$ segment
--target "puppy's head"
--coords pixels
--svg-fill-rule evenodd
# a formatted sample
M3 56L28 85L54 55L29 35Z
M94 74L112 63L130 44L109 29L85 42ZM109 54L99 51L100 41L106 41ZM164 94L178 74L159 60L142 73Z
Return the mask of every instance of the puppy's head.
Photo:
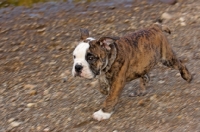
M82 29L80 30L81 34L81 41L76 47L73 52L74 63L73 66L72 70L72 74L74 77L78 76L90 79L94 78L98 75L101 74L101 70L102 70L107 66L109 59L109 54L111 50L112 46L110 46L114 43L115 39L114 39L107 37L100 38L99 40L95 40L94 38L89 37L89 33L88 30L84 29Z

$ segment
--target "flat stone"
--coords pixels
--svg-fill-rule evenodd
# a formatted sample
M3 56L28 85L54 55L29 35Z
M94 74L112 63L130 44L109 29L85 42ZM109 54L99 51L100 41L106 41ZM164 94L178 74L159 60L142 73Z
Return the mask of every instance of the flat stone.
M146 100L142 99L137 103L139 107L140 106L144 106L145 105L145 101Z
M183 17L181 17L178 19L182 22L186 21L185 20Z
M180 77L181 75L182 74L178 73L177 72L176 77Z
M150 97L151 102L152 101L157 99L157 95L154 95Z
M16 119L14 118L10 118L8 121L8 123L10 123L14 121Z
M48 95L49 93L49 89L45 90L44 89L43 95Z
M36 85L31 84L28 84L24 85L24 88L27 89L32 89L36 87Z
M50 131L50 127L49 129L48 127L43 130L45 132L49 132Z
M28 103L27 106L29 108L34 107L38 104L34 103Z
M20 125L22 123L20 122L14 121L10 123L11 127L16 127Z
M173 18L174 17L170 14L166 12L161 15L161 19L165 20L169 20Z
M37 32L40 33L45 31L47 29L45 28L41 28L43 29L38 29Z
M162 84L166 81L163 80L158 81L159 84Z
M36 90L32 90L28 93L31 95L36 95L37 93L37 91Z
M186 23L185 22L181 22L180 25L182 26L186 26Z

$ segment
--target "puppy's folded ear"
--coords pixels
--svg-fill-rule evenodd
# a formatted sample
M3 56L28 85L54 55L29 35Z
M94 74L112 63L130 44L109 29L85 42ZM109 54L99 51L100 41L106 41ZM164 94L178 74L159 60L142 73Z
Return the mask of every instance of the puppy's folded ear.
M89 37L89 33L88 29L81 28L80 31L81 35L80 38L83 42L85 40Z
M101 46L107 50L111 50L111 45L117 40L119 40L119 37L103 37L98 40L100 42L100 46Z

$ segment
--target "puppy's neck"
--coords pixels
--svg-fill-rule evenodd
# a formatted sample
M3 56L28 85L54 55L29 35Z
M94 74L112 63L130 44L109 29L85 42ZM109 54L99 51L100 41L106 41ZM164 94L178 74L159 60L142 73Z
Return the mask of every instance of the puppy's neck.
M105 64L102 69L102 71L106 73L111 67L115 60L117 55L117 50L114 42L111 46L111 48L110 52L106 53L108 54L106 60Z

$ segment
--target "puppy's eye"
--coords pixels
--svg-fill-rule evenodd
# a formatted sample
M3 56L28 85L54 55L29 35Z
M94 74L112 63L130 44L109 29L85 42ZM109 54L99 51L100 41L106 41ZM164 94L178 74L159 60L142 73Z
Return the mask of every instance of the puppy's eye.
M92 56L88 56L88 60L93 60L95 58Z
M94 55L90 53L88 53L86 57L86 60L90 62L93 62L97 60L99 58Z
M74 59L76 58L75 54L74 57L73 55Z

